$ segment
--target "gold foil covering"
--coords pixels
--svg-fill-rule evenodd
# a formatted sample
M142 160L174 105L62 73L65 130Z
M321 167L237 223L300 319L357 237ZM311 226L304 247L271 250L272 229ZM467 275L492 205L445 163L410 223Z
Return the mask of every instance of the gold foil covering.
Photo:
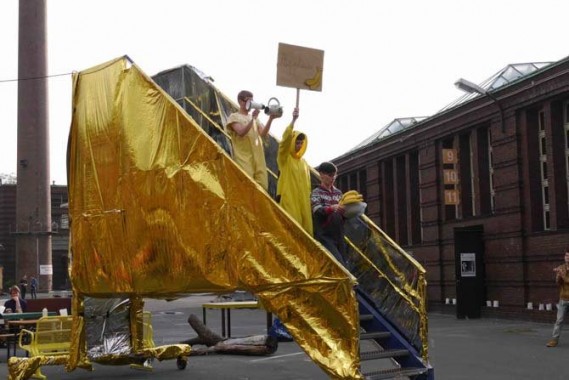
M318 243L308 235L204 133L200 127L135 65L130 65L125 57L74 75L73 114L68 153L69 208L71 220L71 279L76 294L97 297L123 296L160 298L196 292L224 292L245 289L257 295L265 307L280 317L298 343L332 378L359 379L359 324L357 303L353 289L356 280ZM182 348L153 349L158 357L178 355ZM72 345L81 344L78 335Z
M29 358L11 357L8 362L9 371L8 378L10 380L22 380L29 379L41 366L50 365L63 365L68 361L69 357L68 355L63 355L59 356L37 356Z

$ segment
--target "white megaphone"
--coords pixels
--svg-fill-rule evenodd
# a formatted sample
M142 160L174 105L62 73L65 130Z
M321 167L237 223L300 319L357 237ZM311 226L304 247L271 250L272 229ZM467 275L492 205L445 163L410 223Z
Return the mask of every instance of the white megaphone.
M251 109L264 110L266 106L261 103L258 103L254 101L250 100L248 101L247 102L246 107L247 111L250 111Z
M283 113L283 109L280 105L280 103L277 98L273 97L269 99L268 106L263 105L265 104L255 102L251 100L247 101L246 108L248 112L252 109L263 110L267 115L271 115L281 117Z

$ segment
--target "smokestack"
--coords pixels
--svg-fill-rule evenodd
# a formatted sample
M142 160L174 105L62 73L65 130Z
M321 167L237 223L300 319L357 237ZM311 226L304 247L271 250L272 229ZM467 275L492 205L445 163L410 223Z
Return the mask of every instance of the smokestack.
M52 291L52 285L51 202L48 118L47 59L46 10L46 0L19 0L19 7L18 117L17 150L17 194L16 217L17 228L16 261L16 282L24 276L39 276L40 291Z

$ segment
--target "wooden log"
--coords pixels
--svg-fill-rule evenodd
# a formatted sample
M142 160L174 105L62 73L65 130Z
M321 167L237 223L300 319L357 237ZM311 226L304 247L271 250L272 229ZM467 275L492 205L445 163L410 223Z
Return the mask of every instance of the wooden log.
M272 354L278 350L278 341L276 337L265 335L257 335L239 338L232 338L224 339L206 327L196 315L192 314L188 317L188 322L199 336L182 342L193 346L198 345L204 345L208 347L192 347L191 355L205 355L211 353L248 355L259 356Z
M219 342L223 340L223 338L206 327L201 321L194 313L189 315L188 322L198 335L198 339L193 344L201 344L205 345L209 347L214 346Z
M220 353L231 354L250 355L255 356L270 355L277 351L278 345L278 341L276 337L265 335L257 335L236 339L227 339L218 343L214 346L215 352Z

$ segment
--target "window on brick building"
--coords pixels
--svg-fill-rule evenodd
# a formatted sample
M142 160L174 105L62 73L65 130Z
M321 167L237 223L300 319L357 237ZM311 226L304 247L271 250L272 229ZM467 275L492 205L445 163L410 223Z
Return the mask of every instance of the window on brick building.
M379 220L379 224L384 230L383 219L382 217L384 213L384 198L383 175L382 166L381 162L378 162L377 173L378 178L377 179L377 183L379 184L378 188L377 201L377 211L379 215L378 220Z
M406 154L395 159L396 167L394 185L395 185L397 201L394 205L396 209L397 233L396 238L400 245L409 245L408 226L408 203L409 199L408 195L408 179L406 174L407 170L406 161Z
M409 177L410 199L410 212L411 244L417 244L422 242L422 218L420 185L419 172L419 156L418 151L414 151L409 154Z
M490 211L493 215L495 212L495 199L494 178L493 157L492 138L491 129L487 128L487 140L488 162L488 171L489 175L488 180L489 180L490 200Z
M563 102L563 121L565 140L565 164L566 180L567 194L567 198L569 201L569 101ZM569 202L567 205L569 211Z
M383 202L383 213L381 217L384 231L389 235L395 237L395 199L394 168L394 160L389 159L382 161L381 165L383 184L383 190L382 192L384 197Z
M495 192L493 186L493 174L494 176L491 137L491 131L488 125L487 125L477 129L477 156L478 172L476 173L478 184L478 195L481 215L488 215L494 213L494 208Z
M421 243L422 239L422 233L419 179L419 152L415 150L396 157L378 162L378 179L377 208L379 212L379 225L384 231L401 245L408 246ZM367 181L367 173L364 169L358 172L357 180L359 185L358 191L367 199L366 185Z
M549 189L547 158L547 140L545 124L545 111L539 111L538 116L538 129L539 151L540 174L543 216L543 226L544 230L550 230L550 212Z
M473 170L472 163L471 133L466 133L459 136L459 171L461 180L460 183L460 209L462 218L467 218L475 215L475 207L474 203L476 194L474 188L475 183L474 178L475 174Z
M358 171L358 184L357 188L358 190L362 195L365 201L366 198L367 200L367 173L366 169L365 169Z

